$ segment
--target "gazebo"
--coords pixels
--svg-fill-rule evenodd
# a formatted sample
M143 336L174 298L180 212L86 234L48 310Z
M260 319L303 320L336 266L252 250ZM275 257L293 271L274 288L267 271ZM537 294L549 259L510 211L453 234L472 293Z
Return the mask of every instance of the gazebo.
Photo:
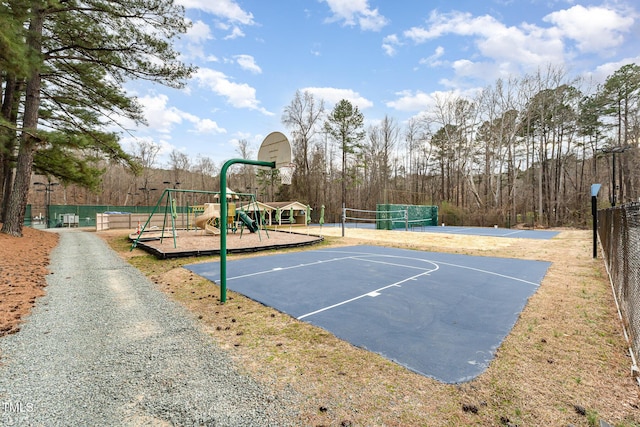
M268 224L271 225L295 224L306 225L309 219L307 215L311 208L308 208L308 206L296 201L287 201L285 202L266 202L262 204L269 208L270 207Z

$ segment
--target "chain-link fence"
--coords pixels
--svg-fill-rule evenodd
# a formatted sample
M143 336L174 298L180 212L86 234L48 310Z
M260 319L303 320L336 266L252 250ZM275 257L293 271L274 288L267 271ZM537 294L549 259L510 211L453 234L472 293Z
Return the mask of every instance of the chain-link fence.
M31 205L27 205L24 224L38 228L51 228L72 226L73 227L96 227L96 214L108 212L121 212L135 214L143 213L150 214L153 210L155 206L125 206L103 205L48 205L45 210L41 210L35 211ZM178 207L178 211L187 210L183 207ZM72 218L71 223L69 223L69 218Z
M632 348L633 363L635 375L639 375L636 363L640 354L640 202L598 211L598 233L604 254L606 266L614 289L617 302L627 331Z

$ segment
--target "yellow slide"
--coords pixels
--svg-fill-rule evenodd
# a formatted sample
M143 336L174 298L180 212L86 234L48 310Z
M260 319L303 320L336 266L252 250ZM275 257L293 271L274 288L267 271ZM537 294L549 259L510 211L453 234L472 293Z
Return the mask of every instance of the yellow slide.
M219 204L209 203L204 203L205 209L203 213L195 218L195 223L197 227L205 230L208 234L212 234L217 235L221 233L220 229L214 225L214 221L220 217L220 209ZM220 222L218 220L218 225Z

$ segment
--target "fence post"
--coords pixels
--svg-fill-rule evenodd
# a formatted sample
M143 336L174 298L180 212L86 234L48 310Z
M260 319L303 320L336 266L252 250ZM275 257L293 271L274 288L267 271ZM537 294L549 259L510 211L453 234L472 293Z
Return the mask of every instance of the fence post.
M597 231L598 227L597 218L597 199L596 195L591 197L592 207L592 214L593 220L592 218L593 226L593 258L596 259L597 257Z
M597 195L600 189L601 184L592 184L591 189L591 198L592 212L593 234L593 259L597 258L597 237L598 239L597 232L598 228L597 213Z

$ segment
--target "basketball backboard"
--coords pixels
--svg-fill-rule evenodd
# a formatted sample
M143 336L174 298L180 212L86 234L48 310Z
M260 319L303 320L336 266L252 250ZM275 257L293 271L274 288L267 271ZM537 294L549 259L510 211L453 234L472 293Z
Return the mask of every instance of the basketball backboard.
M280 132L276 131L266 136L261 145L258 152L258 161L275 162L275 167L278 168L289 166L292 161L292 151L291 146L286 136Z

